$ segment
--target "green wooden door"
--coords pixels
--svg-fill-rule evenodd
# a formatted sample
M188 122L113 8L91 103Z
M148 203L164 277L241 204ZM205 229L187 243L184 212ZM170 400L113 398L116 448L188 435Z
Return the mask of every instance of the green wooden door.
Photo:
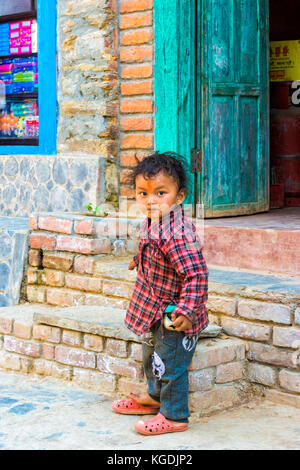
M196 91L195 68L196 51L195 30L195 10L196 2L189 0L154 0L155 49L154 84L155 106L155 150L160 151L174 151L185 157L189 193L185 203L193 206L195 195L195 175L191 170L190 158L191 154L191 149L195 147L196 125Z
M215 217L254 213L269 210L269 137L268 14L268 0L154 0L155 46L154 84L155 106L155 149L161 151L176 151L185 157L190 192L186 202L192 204L203 203L205 217ZM191 151L194 147L202 151L195 172L191 160Z
M202 170L198 177L198 185L200 193L200 199L205 205L205 217L217 217L261 212L269 210L269 86L268 63L268 0L199 0L197 16L198 20L198 78L199 104L197 126L197 145L202 151Z

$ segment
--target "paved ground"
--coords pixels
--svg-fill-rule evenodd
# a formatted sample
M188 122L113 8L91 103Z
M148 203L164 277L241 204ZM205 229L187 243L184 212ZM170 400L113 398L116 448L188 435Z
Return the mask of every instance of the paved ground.
M212 450L230 449L300 449L300 409L276 405L269 402L260 402L248 404L232 411L227 411L202 419L196 423L191 423L188 432L149 437L138 435L132 427L137 417L131 416L120 416L110 411L111 401L97 393L88 391L50 379L35 378L12 373L0 372L0 450L71 450L75 449L86 450L177 450L208 449Z

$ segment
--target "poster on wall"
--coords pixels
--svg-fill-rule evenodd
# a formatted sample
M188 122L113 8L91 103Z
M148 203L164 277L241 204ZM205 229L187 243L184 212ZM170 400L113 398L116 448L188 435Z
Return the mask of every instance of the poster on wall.
M35 3L31 0L1 0L0 3L0 16L3 16L32 11L33 3Z

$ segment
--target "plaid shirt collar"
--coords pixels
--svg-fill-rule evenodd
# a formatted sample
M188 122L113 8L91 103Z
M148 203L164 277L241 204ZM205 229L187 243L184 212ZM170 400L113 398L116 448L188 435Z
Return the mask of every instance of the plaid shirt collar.
M151 241L155 240L159 242L162 240L168 239L176 232L183 227L183 221L184 213L183 209L181 205L175 204L167 214L163 215L160 221L153 221L152 222L150 218L146 218L142 224L140 233L140 237L144 242Z

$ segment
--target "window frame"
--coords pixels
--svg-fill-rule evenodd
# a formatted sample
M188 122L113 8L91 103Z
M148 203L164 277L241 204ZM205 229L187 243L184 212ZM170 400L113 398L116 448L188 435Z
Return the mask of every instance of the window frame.
M37 154L52 155L56 154L57 150L57 93L56 89L57 77L56 54L57 54L56 39L56 0L46 0L48 1L37 0L37 7L38 41L38 62L39 84L38 90L39 110L39 145L0 145L0 155L16 155L20 154L25 155Z

